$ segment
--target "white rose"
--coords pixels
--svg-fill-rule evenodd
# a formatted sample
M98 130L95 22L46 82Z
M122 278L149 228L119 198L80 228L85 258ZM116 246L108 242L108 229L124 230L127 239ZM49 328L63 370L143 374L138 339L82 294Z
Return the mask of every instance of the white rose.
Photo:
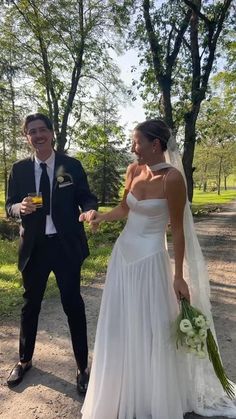
M182 321L181 319L180 326L180 330L184 333L186 333L193 329L192 326L191 322L187 319L183 319Z
M194 321L196 326L201 328L205 326L206 323L204 317L201 315L200 315L196 318L194 318Z

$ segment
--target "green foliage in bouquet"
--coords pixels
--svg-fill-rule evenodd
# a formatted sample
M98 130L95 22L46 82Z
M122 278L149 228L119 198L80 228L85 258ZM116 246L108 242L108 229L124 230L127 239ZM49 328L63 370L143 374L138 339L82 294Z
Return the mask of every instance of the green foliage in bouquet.
M180 344L188 353L192 353L200 358L204 358L208 355L209 359L213 366L215 373L228 397L232 399L235 397L233 386L226 374L219 354L218 348L213 335L210 329L210 323L206 316L198 309L194 307L184 298L181 301L181 306L180 313L176 321L176 344L178 349Z

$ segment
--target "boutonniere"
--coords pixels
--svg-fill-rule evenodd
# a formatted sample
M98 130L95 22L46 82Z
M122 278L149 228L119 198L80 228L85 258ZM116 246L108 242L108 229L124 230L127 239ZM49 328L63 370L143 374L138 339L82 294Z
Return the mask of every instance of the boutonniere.
M57 181L58 183L62 183L64 181L64 177L62 175L58 175L60 176L57 176Z
M59 187L63 187L65 186L72 185L73 183L73 179L71 175L72 174L67 173L64 168L63 166L59 166L56 173L56 179L58 183Z

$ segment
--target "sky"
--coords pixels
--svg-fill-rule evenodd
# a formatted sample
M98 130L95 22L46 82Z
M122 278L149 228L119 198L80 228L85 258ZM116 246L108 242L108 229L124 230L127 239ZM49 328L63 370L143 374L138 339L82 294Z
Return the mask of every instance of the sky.
M126 126L124 131L128 132L133 129L138 122L142 122L145 118L145 114L143 108L143 103L142 99L137 97L136 101L131 101L125 106L120 106L120 122L122 126ZM123 55L116 58L117 63L120 68L121 72L120 76L126 85L131 85L133 78L134 78L134 73L131 73L131 67L134 65L138 67L139 60L137 56L137 52L134 50L130 50ZM138 70L135 74L137 79L138 76Z
M141 98L137 98L137 100L127 105L127 107L120 107L121 123L122 125L126 125L125 131L129 132L133 129L136 124L145 120L146 119L145 114L143 108L143 102ZM132 80L134 77L134 73L131 73L131 66L135 65L139 68L139 60L137 56L137 51L133 50L128 51L123 55L116 58L117 63L121 70L121 79L127 84L131 84ZM165 0L155 0L155 4L160 7ZM138 72L139 71L135 72L137 79L138 77Z

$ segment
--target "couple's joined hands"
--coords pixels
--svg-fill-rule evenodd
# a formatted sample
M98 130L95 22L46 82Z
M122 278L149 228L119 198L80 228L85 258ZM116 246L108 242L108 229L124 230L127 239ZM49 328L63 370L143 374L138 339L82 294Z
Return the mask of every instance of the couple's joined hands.
M81 213L79 217L79 221L82 222L88 222L93 232L97 232L96 231L98 228L100 223L103 219L100 213L95 210L89 210L89 211Z

